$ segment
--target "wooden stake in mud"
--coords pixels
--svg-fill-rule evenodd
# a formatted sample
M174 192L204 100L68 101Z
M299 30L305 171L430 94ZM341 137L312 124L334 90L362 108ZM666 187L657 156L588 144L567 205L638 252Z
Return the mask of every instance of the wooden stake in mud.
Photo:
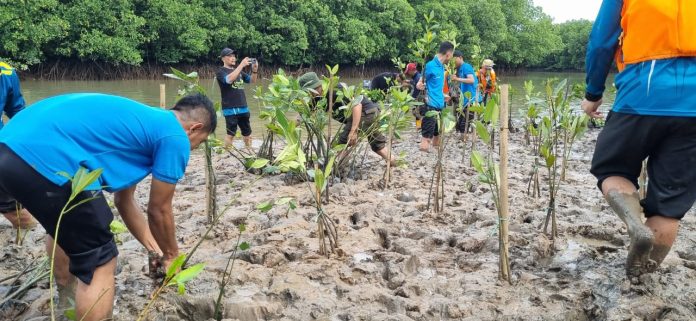
M509 241L508 237L509 217L508 173L508 152L509 130L508 118L509 112L509 85L501 85L500 130L500 141L499 145L500 151L500 190L499 199L500 210L499 214L500 260L500 278L511 282L511 276L509 256Z
M648 179L647 168L647 160L645 160L644 162L643 160L641 174L639 178L639 194L641 198L642 199L646 198L647 194L647 183Z
M166 89L165 84L160 84L160 108L165 108L166 106Z
M212 150L207 140L204 147L205 153L205 173L206 195L206 214L209 224L213 224L217 211L216 192L216 179L215 170L213 166L212 159Z

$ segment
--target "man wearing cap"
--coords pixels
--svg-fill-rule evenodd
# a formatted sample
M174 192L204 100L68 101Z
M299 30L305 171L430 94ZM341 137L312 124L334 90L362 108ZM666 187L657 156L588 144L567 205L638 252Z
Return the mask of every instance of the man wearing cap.
M460 96L462 111L457 113L457 119L456 130L460 133L466 133L469 122L472 118L467 108L476 102L479 102L477 91L478 84L474 69L470 64L464 61L463 53L456 49L454 56L457 73L452 78L453 81L460 83ZM459 107L456 105L455 109Z
M0 61L0 130L4 126L2 119L3 113L9 118L13 117L18 113L25 108L25 102L20 87L19 78L15 69L6 63ZM0 196L0 212L10 221L14 228L27 229L36 225L30 214L24 209L17 211L20 206L14 199L4 196Z
M480 91L482 96L482 101L484 105L485 105L492 94L495 93L497 83L496 74L493 68L495 64L492 59L485 59L482 64L482 68L478 71L478 79L480 86Z
M333 90L333 100L334 104L332 117L336 120L344 124L343 129L339 137L338 143L352 146L356 144L358 140L358 133L361 132L368 135L368 141L372 150L386 161L391 161L392 165L396 164L395 158L389 158L389 151L386 145L387 141L385 136L376 128L372 128L379 119L380 113L379 105L364 96L361 102L352 107L352 112L349 117L345 117L344 111L339 108L350 105L351 101L340 101L338 98L337 90ZM310 90L311 95L315 98L313 102L316 105L324 96L322 83L317 74L313 72L309 72L300 76L298 80L301 87L306 90Z
M229 147L232 145L238 126L241 131L246 148L251 149L251 135L252 131L250 123L250 112L248 107L242 83L251 83L256 81L259 66L255 59L245 57L237 66L237 60L235 51L229 48L224 48L220 54L223 65L216 73L216 79L220 88L222 100L222 109L226 124L227 134L225 138L225 145ZM247 66L251 66L251 74L244 72L244 70Z
M429 62L425 65L424 77L417 83L417 89L422 90L426 90L426 104L421 106L421 113L424 117L422 121L422 139L420 145L420 150L428 153L431 145L439 146L439 136L438 121L435 116L425 117L428 111L432 111L441 112L445 106L445 95L443 91L445 82L445 66L453 56L454 46L451 42L443 42L440 45L437 55Z

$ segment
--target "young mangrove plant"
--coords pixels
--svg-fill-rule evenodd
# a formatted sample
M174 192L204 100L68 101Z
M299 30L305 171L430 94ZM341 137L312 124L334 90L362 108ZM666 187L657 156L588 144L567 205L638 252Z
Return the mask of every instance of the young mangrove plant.
M545 113L540 123L540 133L541 145L539 151L547 171L546 179L549 193L547 212L543 230L546 234L550 223L552 240L558 235L556 212L556 200L559 188L562 181L563 161L569 157L573 142L584 133L587 121L585 116L574 114L570 107L569 91L566 80L558 82L552 79L546 82L545 91L546 100L542 103L546 108Z
M387 104L381 103L382 114L380 116L382 120L378 122L383 124L379 130L386 132L388 152L388 159L392 159L392 148L394 138L400 139L402 131L410 127L410 123L406 116L411 109L422 105L422 103L415 101L407 89L396 86L392 86L388 92L386 99ZM384 188L388 190L391 179L391 174L392 166L391 162L387 162L384 178Z

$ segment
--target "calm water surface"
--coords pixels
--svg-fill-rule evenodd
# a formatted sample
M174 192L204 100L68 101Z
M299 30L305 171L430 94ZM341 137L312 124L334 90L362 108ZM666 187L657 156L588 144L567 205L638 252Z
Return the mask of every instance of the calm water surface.
M159 80L132 80L110 81L49 81L27 80L22 81L22 89L26 100L30 104L45 98L66 93L89 92L107 93L124 96L153 106L159 106L159 84L166 84L166 105L171 106L174 102L180 82L163 78ZM541 82L548 78L555 77L561 79L567 78L570 83L584 83L584 74L578 73L551 73L531 72L520 76L513 76L499 75L500 83L506 83L511 84L515 91L511 101L514 116L518 115L517 109L524 106L523 83L527 80L533 80L537 86L541 88ZM256 86L267 87L269 79L261 79L257 84L247 85L245 89L252 116L252 127L254 132L253 136L259 138L263 134L264 123L256 117L259 112L259 103L254 97L253 92ZM219 100L219 88L213 79L205 79L200 82L213 98ZM361 85L362 79L354 78L340 79L350 84ZM224 123L220 122L218 129L218 135L224 135Z

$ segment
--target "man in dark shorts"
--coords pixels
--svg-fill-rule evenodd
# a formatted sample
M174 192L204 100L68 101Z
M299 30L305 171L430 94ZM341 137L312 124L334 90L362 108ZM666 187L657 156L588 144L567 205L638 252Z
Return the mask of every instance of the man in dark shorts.
M345 117L342 110L338 110L342 106L350 104L350 101L339 101L335 89L333 100L334 104L333 109L334 113L333 118L343 123L343 130L339 137L338 143L352 146L356 144L358 139L358 132L368 133L368 141L372 150L386 161L389 159L394 166L396 162L393 156L390 160L389 152L386 145L387 141L385 136L374 126L379 126L375 122L379 120L380 112L379 105L373 102L364 95L361 103L352 107L352 112L349 117ZM324 95L321 81L316 73L312 72L308 72L300 76L298 80L302 88L307 90L313 89L312 94L318 102Z
M114 298L114 274L118 252L109 226L113 215L102 194L102 190L114 193L115 205L129 230L149 252L161 255L160 265L166 269L178 254L172 203L177 182L183 177L191 151L207 138L217 125L216 115L211 101L202 95L184 96L170 111L151 107L126 98L101 94L68 94L39 101L17 115L0 133L0 194L14 198L28 208L51 237L56 237L58 246L55 261L55 275L61 296L65 297L77 281L75 292L77 320L102 320L110 317ZM103 169L100 178L78 195L73 205L90 198L94 198L64 215L57 236L55 232L58 218L71 193L71 182L61 172L74 175L81 166L90 171ZM146 220L134 196L137 183L150 174L152 179Z
M426 64L423 76L417 85L417 89L422 90L426 90L426 104L421 106L421 113L424 117L422 121L422 139L420 145L420 151L429 152L431 145L439 146L439 139L438 116L424 116L430 111L435 111L439 114L445 107L445 96L443 91L445 82L445 65L453 58L454 47L452 43L448 42L441 43L437 54L431 61Z
M20 87L19 78L15 69L6 63L0 61L0 130L4 126L2 119L3 113L10 119L25 108L25 102ZM15 200L10 197L0 195L0 213L9 220L15 229L19 228L26 229L34 227L36 224L29 213L24 209L17 211L21 206Z
M256 82L259 64L256 60L248 57L242 59L238 66L235 51L229 48L224 48L220 55L223 65L216 73L216 79L220 89L222 100L222 109L226 124L227 134L225 138L225 143L228 147L232 145L238 126L241 131L246 148L250 150L252 146L251 135L252 131L250 123L250 113L242 84ZM251 66L251 74L244 72L244 70L247 66Z
M696 81L696 38L692 35L696 27L696 6L685 6L672 1L652 1L624 0L620 1L604 1L592 31L587 52L587 92L582 107L589 116L600 119L599 108L612 61L616 57L620 72L615 79L617 90L616 101L598 138L591 170L598 180L598 185L612 208L627 227L631 241L625 270L630 278L655 271L669 252L676 238L681 219L692 207L696 199ZM647 157L649 180L646 198L640 201L637 191L641 165ZM643 216L648 218L643 224Z

